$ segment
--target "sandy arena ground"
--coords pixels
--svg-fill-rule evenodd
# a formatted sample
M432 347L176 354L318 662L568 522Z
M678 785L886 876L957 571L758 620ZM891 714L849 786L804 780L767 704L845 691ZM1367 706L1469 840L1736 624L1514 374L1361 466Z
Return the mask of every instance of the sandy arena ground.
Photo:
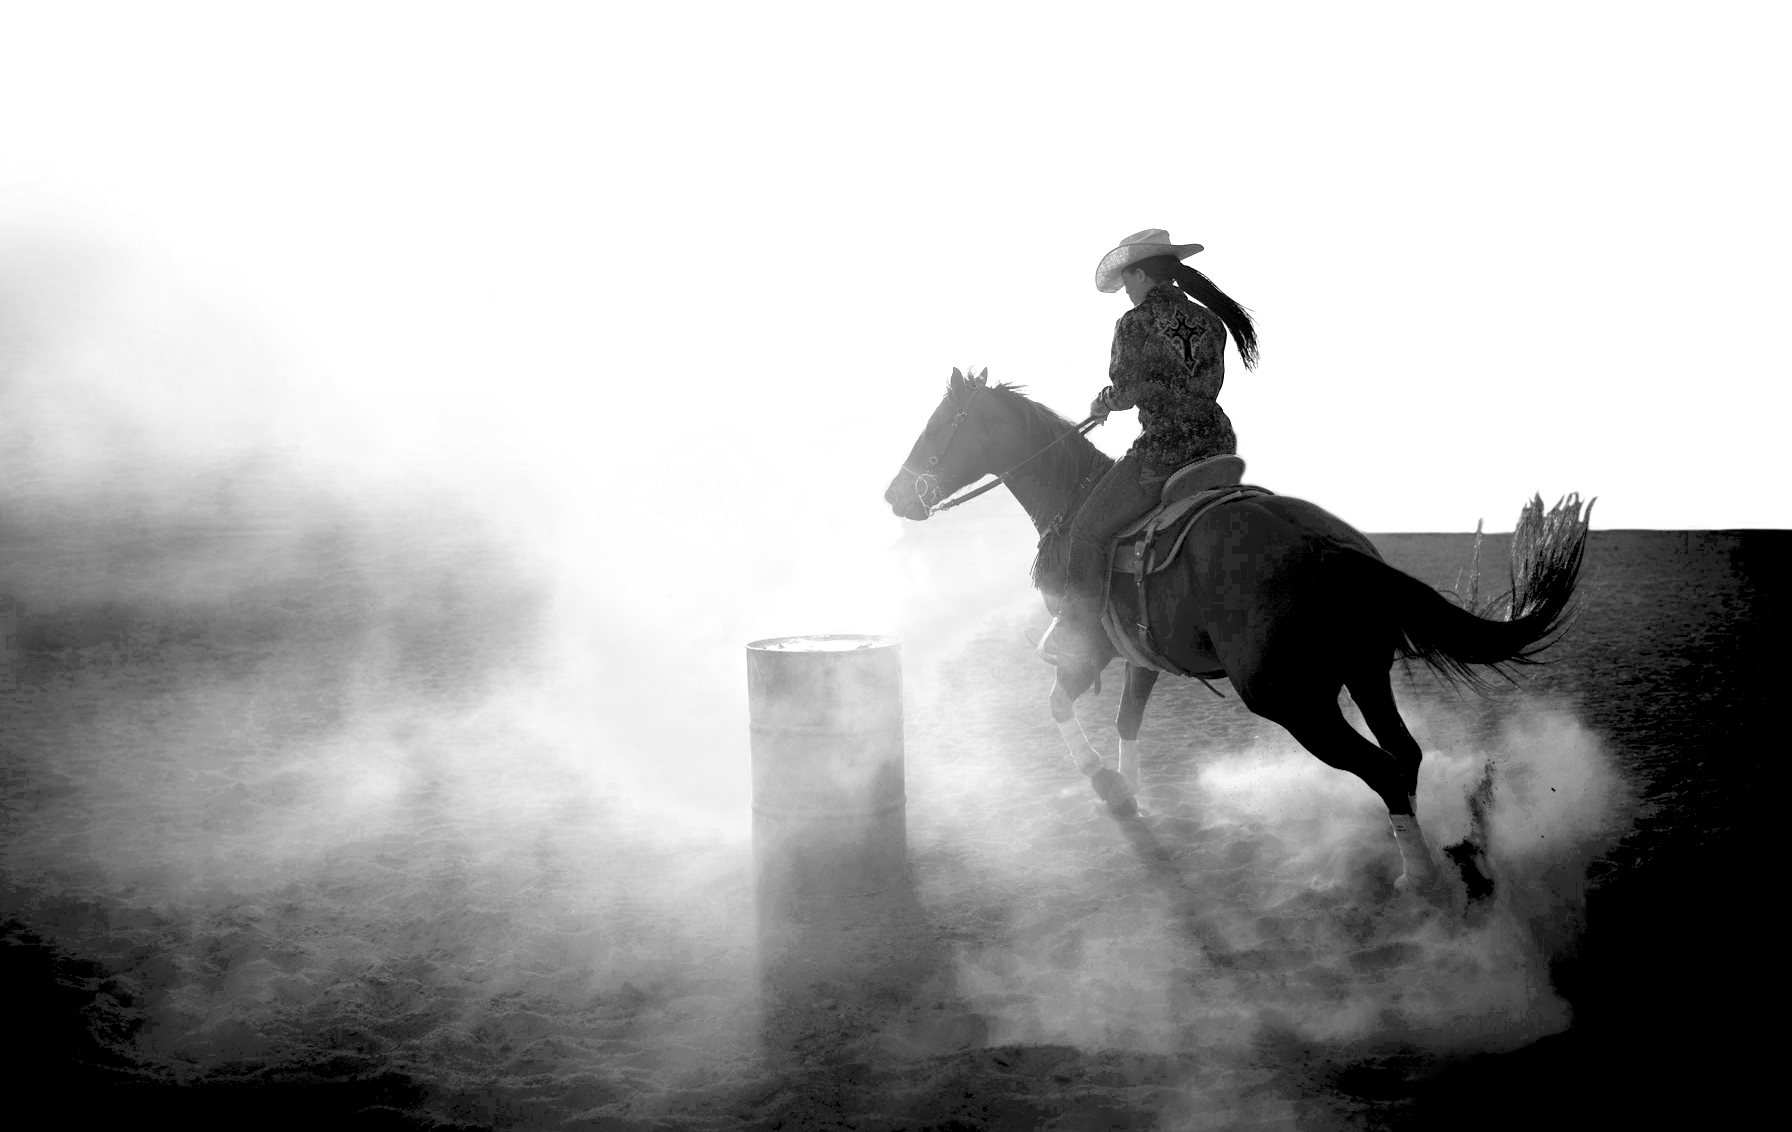
M326 617L284 617L272 600L221 626L165 625L40 661L4 713L6 828L0 914L64 955L109 1082L185 1081L184 1099L245 1116L286 1095L289 1112L383 1126L605 1129L1384 1128L1423 1118L1426 1082L1463 1058L1512 1050L1569 1028L1573 1012L1551 984L1551 966L1582 930L1588 867L1636 818L1636 786L1562 696L1453 699L1428 680L1396 686L1428 758L1420 806L1435 845L1466 833L1466 792L1494 765L1496 899L1467 908L1459 886L1429 903L1393 892L1396 857L1379 804L1360 783L1322 767L1277 728L1192 683L1165 684L1147 716L1141 815L1110 817L1071 766L1044 706L1051 673L1027 653L1021 629L1041 616L1017 605L909 663L906 677L910 885L779 919L755 908L745 813L700 816L643 785L677 789L674 772L619 774L543 721L559 709L525 685L458 671L452 634L363 704L352 675L364 644ZM1082 716L1111 757L1118 666Z

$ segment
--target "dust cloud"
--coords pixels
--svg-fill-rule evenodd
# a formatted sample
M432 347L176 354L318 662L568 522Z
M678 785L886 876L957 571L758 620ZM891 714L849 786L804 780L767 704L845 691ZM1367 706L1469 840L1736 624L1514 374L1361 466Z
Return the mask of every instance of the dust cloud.
M669 532L683 550L661 569L568 533L549 481L439 437L409 435L288 357L252 321L116 231L39 220L0 232L0 444L5 448L0 590L23 613L9 659L4 729L12 803L4 849L6 910L54 942L121 968L136 1052L179 1074L239 1059L295 1057L325 1032L338 1047L370 1053L416 1038L478 1044L532 1012L504 997L621 1011L666 971L705 967L735 996L695 1012L726 1031L749 978L744 733L726 693L717 637L727 634L738 669L738 623L697 624L706 601L670 602L642 614L617 580L710 557L704 530ZM740 595L717 588L706 603L715 612ZM652 527L627 509L609 521Z
M1597 741L1566 712L1546 709L1509 723L1493 741L1470 741L1459 721L1436 707L1416 713L1428 753L1418 808L1435 850L1477 833L1494 865L1495 895L1472 905L1458 882L1440 904L1386 899L1389 841L1385 809L1358 781L1324 766L1281 734L1239 751L1206 751L1183 767L1155 767L1181 776L1168 784L1148 774L1140 836L1148 845L1144 868L1078 875L1098 890L1132 889L1113 907L1018 906L1006 939L959 957L965 991L993 1021L992 1041L1143 1048L1247 1050L1268 1031L1321 1045L1398 1043L1435 1052L1504 1051L1567 1027L1569 1011L1549 987L1547 963L1568 941L1582 901L1586 866L1627 824L1630 796ZM1024 890L1036 857L1026 852L983 858L990 891ZM1474 831L1468 799L1490 775L1493 796Z
M116 972L109 1016L132 1056L184 1080L234 1065L334 1056L385 1059L440 1084L446 1116L527 1123L547 1110L640 1113L639 1097L737 1097L761 1076L771 1014L751 887L743 643L799 633L893 633L904 637L913 897L953 940L891 984L914 1000L865 1023L906 1060L1019 1044L1182 1054L1181 1088L1244 1112L1265 1037L1316 1044L1506 1050L1568 1024L1546 963L1569 940L1589 858L1625 818L1624 788L1595 740L1563 709L1515 715L1494 735L1446 703L1403 704L1428 755L1419 808L1434 848L1483 834L1497 894L1468 909L1388 899L1393 847L1375 797L1273 733L1226 740L1193 755L1148 715L1143 819L1119 826L1100 813L1050 727L1043 670L1016 643L1038 604L1024 583L1033 537L1011 501L903 528L878 500L912 422L816 431L801 447L836 474L809 478L786 457L803 432L698 415L665 452L637 437L563 459L456 441L420 408L409 429L275 347L243 310L215 302L115 235L16 226L1 237L0 441L4 446L0 592L24 607L5 722L9 819L0 853L6 916ZM516 1082L551 1075L554 1100Z

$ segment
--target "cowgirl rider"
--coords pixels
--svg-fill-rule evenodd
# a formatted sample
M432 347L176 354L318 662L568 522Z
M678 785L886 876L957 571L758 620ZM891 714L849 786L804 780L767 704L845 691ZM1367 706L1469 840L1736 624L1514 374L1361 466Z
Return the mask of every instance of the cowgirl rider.
M1093 488L1070 525L1067 584L1056 619L1039 644L1040 654L1055 663L1102 656L1106 637L1099 623L1105 595L1107 544L1118 531L1156 507L1164 482L1178 468L1206 457L1237 452L1232 423L1216 401L1223 382L1226 333L1229 329L1246 368L1256 367L1257 337L1249 314L1199 272L1180 261L1203 250L1200 244L1175 245L1165 230L1151 229L1132 234L1100 260L1094 282L1104 294L1124 288L1134 306L1116 322L1108 384L1091 403L1091 414L1103 418L1111 411L1138 407L1141 433L1130 449Z

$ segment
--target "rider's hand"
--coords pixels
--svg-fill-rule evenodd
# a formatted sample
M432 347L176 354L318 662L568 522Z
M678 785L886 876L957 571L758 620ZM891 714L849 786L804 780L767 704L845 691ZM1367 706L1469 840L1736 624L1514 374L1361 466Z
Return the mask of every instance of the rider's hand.
M1104 421L1111 411L1105 403L1105 390L1103 394L1098 394L1091 403L1089 415L1097 420Z

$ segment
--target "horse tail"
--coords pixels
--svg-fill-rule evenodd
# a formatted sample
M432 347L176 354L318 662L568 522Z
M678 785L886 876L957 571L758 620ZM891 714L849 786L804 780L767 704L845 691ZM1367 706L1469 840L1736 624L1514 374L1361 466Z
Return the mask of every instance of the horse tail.
M1421 660L1449 681L1486 691L1490 683L1477 667L1490 669L1510 681L1512 665L1536 663L1539 654L1557 642L1573 621L1576 591L1583 563L1590 515L1557 522L1560 506L1544 522L1540 500L1522 516L1514 539L1513 588L1504 620L1481 616L1412 577L1367 555L1352 554L1369 592L1380 599L1375 604L1392 613L1393 646L1400 657Z

